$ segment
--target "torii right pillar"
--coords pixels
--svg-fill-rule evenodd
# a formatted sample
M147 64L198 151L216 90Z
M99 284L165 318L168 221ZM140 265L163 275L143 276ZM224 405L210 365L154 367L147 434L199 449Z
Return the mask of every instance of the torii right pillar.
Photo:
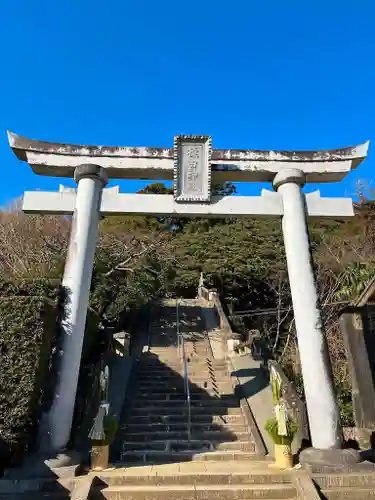
M306 181L304 171L291 168L280 171L275 177L273 183L274 188L282 197L283 207L282 228L295 321L307 409L313 448L302 451L300 455L300 463L314 470L324 469L334 464L345 467L350 463L360 462L359 454L354 450L342 450L343 436L340 421L340 414L334 387L326 337L324 332L315 279L309 238L305 197L301 190Z

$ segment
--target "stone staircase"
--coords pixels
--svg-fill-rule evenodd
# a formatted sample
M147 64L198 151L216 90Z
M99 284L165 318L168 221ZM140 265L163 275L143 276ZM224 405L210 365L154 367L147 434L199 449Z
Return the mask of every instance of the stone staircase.
M273 471L257 452L244 415L233 389L226 361L213 360L208 339L201 320L200 308L195 303L180 307L180 328L184 335L191 403L191 426L188 419L189 415L185 389L184 366L178 347L175 307L164 307L155 316L152 323L150 344L139 360L131 393L125 409L117 439L116 471L99 474L106 486L101 492L104 497L110 499L210 499L250 499L254 498L285 499L296 499L296 492L290 472Z
M165 306L155 313L152 323L150 342L139 359L112 455L113 467L103 472L89 472L79 477L54 478L23 476L16 472L8 478L0 481L0 500L65 500L178 500L270 499L307 500L367 500L375 497L375 474L368 472L315 474L311 477L301 470L280 471L272 467L270 462L258 454L247 421L234 392L226 362L214 360L201 317L200 305L195 301L187 301L180 311L181 328L185 334L191 404L191 423L189 436L188 415L185 391L184 368L177 347L175 306Z
M181 308L180 328L185 336L185 347L188 369L188 380L191 400L190 407L190 437L189 433L189 414L185 387L184 368L181 349L178 353L175 319L168 325L171 315L168 307L168 317L159 316L153 325L151 343L148 352L141 357L136 376L136 388L132 395L129 411L124 420L119 437L122 441L120 462L139 461L146 463L165 463L196 460L238 460L254 458L255 447L247 428L238 400L234 395L225 361L215 361L211 359L207 337L200 330L193 312L196 308Z

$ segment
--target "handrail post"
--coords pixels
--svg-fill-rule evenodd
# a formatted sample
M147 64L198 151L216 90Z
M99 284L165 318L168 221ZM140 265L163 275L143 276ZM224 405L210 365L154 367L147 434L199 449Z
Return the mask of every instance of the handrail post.
M176 299L176 325L177 341L177 345L178 355L181 359L181 335L179 325L179 306L178 299Z
M187 359L184 338L183 332L180 331L179 324L179 303L177 298L176 301L176 329L178 340L178 346L179 356L182 351L183 364L184 368L184 383L186 400L187 404L188 420L188 441L192 440L191 439L191 402L189 381L188 374Z

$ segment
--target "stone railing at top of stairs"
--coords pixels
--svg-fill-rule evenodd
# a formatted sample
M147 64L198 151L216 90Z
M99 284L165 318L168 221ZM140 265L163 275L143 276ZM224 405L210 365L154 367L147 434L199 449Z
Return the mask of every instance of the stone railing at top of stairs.
M216 312L218 320L218 325L223 334L223 339L229 356L234 353L234 349L240 342L240 337L238 333L234 332L231 327L230 323L226 315L218 293L216 289L208 289L204 284L203 276L201 277L198 288L198 298L202 299L212 305Z

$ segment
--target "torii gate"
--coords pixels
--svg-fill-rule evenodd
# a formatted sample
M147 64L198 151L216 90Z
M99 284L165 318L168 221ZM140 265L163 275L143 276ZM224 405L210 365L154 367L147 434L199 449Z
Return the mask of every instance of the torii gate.
M59 177L73 177L78 185L77 190L63 189L58 192L24 192L23 210L27 213L60 214L74 214L63 282L69 293L64 324L65 334L61 369L57 389L49 417L51 444L54 450L63 449L69 440L75 400L88 303L95 247L100 215L130 214L219 217L251 217L282 216L282 226L310 428L313 447L318 450L341 449L342 439L339 411L335 396L326 340L322 324L313 272L306 216L343 218L354 215L352 200L348 198L323 198L318 191L304 196L301 189L305 183L335 182L341 180L367 156L368 142L355 147L321 151L286 151L220 150L211 148L211 138L207 136L175 136L173 148L84 146L44 142L24 138L8 132L10 147L20 160L27 161L36 174ZM174 195L121 194L115 189L104 189L109 178L124 179L174 179ZM261 196L211 197L211 175L215 182L229 181L240 182L272 182L275 192L263 190Z

